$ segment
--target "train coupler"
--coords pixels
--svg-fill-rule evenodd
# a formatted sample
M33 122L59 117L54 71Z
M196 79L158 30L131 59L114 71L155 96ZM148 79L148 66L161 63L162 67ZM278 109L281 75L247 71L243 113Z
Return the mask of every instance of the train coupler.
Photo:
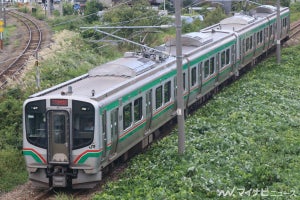
M64 175L54 175L52 178L52 187L66 187L67 185L67 177Z

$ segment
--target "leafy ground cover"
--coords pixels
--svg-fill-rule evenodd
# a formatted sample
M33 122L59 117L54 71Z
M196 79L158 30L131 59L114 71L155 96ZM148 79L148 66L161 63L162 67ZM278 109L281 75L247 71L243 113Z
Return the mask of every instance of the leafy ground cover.
M24 182L24 178L26 180L28 175L26 170L25 167L25 163L20 151L15 149L11 149L9 150L0 150L0 175L1 179L0 184L0 194L6 192L7 192L16 185L21 184ZM18 170L17 172L15 171Z
M195 114L186 120L186 153L180 157L177 152L177 129L173 134L154 144L144 153L137 156L131 160L128 168L121 176L120 180L107 183L101 193L95 195L93 199L205 199L209 198L232 199L259 199L263 198L294 199L300 196L300 161L299 157L300 151L300 58L298 54L300 46L283 50L282 63L278 66L274 58L262 63L229 87L224 89Z

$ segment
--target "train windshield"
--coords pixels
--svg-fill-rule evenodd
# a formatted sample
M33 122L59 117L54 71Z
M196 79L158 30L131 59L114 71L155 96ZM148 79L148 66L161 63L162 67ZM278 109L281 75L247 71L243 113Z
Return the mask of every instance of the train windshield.
M41 100L39 101L31 102L26 105L25 108L25 116L26 136L28 141L32 144L39 147L43 148L47 148L47 144L48 138L46 126L46 102L45 100Z
M92 104L84 102L78 101L73 101L72 105L73 115L73 145L72 149L76 149L84 147L90 145L92 142L94 137L95 117L95 110Z

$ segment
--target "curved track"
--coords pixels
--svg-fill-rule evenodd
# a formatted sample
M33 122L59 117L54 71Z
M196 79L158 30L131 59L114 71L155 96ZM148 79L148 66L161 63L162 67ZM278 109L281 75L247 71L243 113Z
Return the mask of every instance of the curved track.
M20 72L24 67L26 63L30 56L34 55L41 46L42 40L42 30L36 20L29 16L15 11L8 11L10 12L6 13L12 17L16 18L23 24L27 31L23 33L25 38L26 37L24 45L22 43L22 49L23 49L20 55L7 61L1 66L0 77L0 89L3 89L6 85L8 83L8 79L13 79L20 74Z

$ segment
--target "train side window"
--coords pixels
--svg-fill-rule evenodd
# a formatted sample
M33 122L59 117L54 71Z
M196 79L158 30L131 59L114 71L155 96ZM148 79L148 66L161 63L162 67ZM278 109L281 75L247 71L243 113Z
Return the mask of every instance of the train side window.
M282 21L282 27L286 28L287 24L287 18L283 18Z
M253 36L250 36L249 41L249 48L252 49L253 47Z
M249 44L249 38L246 38L246 52L250 49Z
M260 34L260 43L264 42L263 41L263 31L261 29Z
M210 58L210 75L214 74L215 72L215 57L211 57L213 58Z
M196 67L194 67L193 69L192 67L191 74L191 86L194 86L195 85L197 80L196 75L197 75L196 72Z
M269 32L269 36L272 36L273 34L273 25L270 25Z
M221 68L225 67L226 59L226 51L223 51L221 54Z
M156 106L155 104L156 107L155 108L157 109L162 106L163 101L162 90L162 86L160 86L156 88L155 93Z
M171 99L171 81L167 81L169 82L165 83L164 88L164 101L165 103L170 101Z
M124 130L129 127L131 126L132 120L132 103L130 103L126 105L123 108L123 128Z
M265 37L267 40L269 35L268 34L268 30L267 26L264 30Z
M287 23L288 19L286 17L285 19L285 29L287 27Z
M204 63L204 78L207 78L209 75L209 60L206 60Z
M260 40L259 36L260 36L259 32L257 32L256 37L256 44L258 45Z
M230 64L230 51L229 47L226 51L226 63L225 61L226 65Z
M141 120L142 118L142 107L143 109L142 101L142 97L139 98L134 101L134 120L135 122Z

